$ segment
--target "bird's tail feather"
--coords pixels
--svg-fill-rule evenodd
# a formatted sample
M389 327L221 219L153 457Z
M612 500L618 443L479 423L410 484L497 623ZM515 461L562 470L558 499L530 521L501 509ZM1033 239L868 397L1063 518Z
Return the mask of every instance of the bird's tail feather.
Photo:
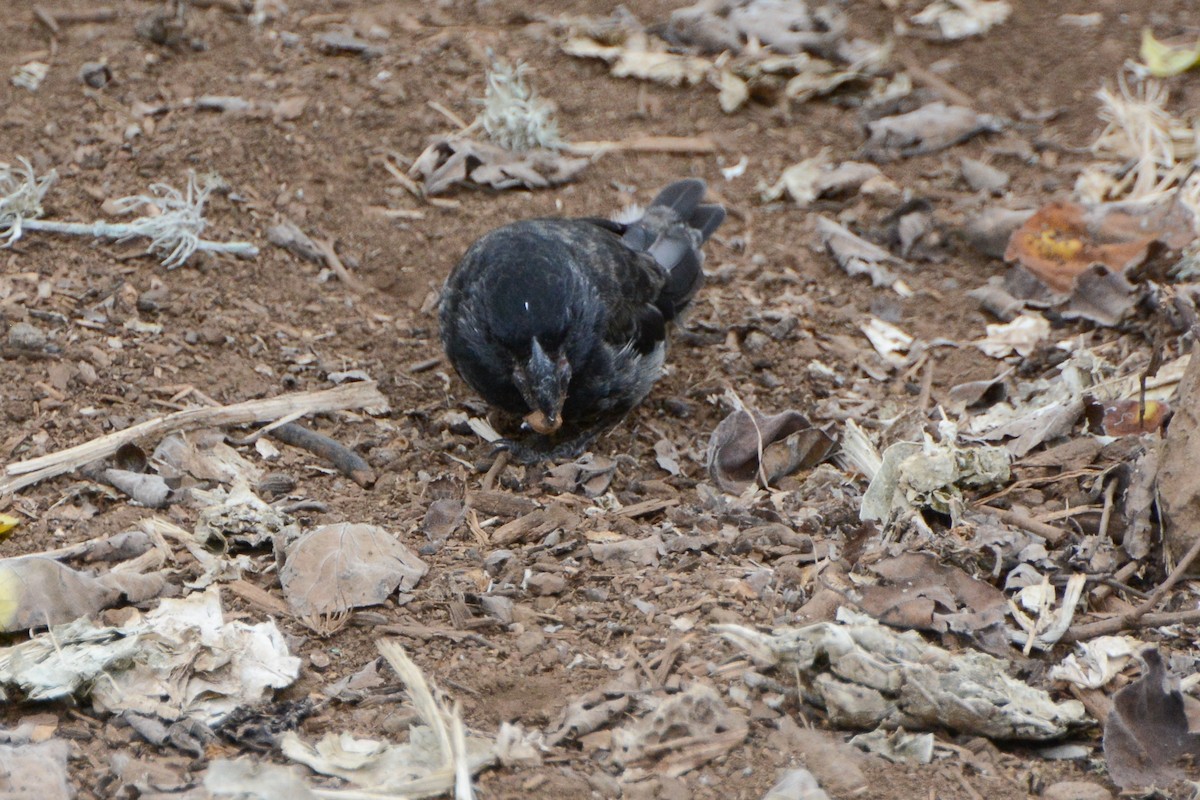
M719 205L701 203L706 190L706 184L698 179L684 179L668 185L654 199L642 219L629 226L622 238L629 247L649 253L667 272L668 276L657 303L666 320L671 320L691 300L703 283L701 246L724 220L725 210Z

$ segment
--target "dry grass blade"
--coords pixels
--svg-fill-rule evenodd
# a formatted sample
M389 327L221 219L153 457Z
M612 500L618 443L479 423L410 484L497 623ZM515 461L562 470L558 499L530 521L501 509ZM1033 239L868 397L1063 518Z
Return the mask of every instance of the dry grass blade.
M0 496L26 487L112 455L122 446L145 438L160 437L176 432L200 428L239 425L273 419L298 412L302 415L348 409L383 408L388 404L374 382L353 382L328 390L290 394L212 408L190 409L155 418L67 449L28 460L7 465L0 474Z
M376 647L400 677L404 684L421 719L434 733L439 743L443 761L441 768L420 783L445 782L444 790L454 786L456 800L471 800L474 796L470 777L471 769L467 753L465 731L457 707L449 708L437 697L418 666L410 659L402 646L394 640L379 640Z

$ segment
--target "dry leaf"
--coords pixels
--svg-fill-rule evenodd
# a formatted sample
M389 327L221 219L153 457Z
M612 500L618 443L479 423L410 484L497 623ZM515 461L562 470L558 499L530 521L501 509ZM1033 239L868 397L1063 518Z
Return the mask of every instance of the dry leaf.
M113 572L97 577L75 570L47 557L31 556L0 560L0 631L7 632L67 623L114 605L124 596L134 602L142 602L158 595L165 587L165 577L156 573L144 575L132 572Z
M1005 253L1005 260L1018 262L1052 289L1059 292L1070 292L1077 277L1093 264L1103 264L1114 272L1120 273L1143 262L1157 236L1132 232L1121 216L1105 215L1098 221L1085 207L1075 203L1061 201L1044 206L1013 233Z
M570 38L563 46L563 51L569 55L580 57L600 58L611 64L612 74L616 77L631 77L675 86L696 84L703 80L712 65L707 59L657 50L651 50L644 34L630 36L624 46L607 46L583 37Z
M1147 668L1141 678L1120 690L1113 698L1113 708L1104 726L1103 747L1110 777L1122 789L1156 787L1164 789L1170 784L1182 780L1200 778L1200 733L1190 732L1178 680L1169 675L1159 650L1151 648L1140 654Z
M543 483L558 492L581 493L590 498L598 497L606 492L616 473L617 463L613 459L588 453L573 461L553 467L548 471Z
M735 410L720 423L710 438L707 460L709 475L723 491L739 494L760 480L769 485L798 470L810 468L821 462L833 448L835 440L825 432L814 427L805 416L796 411L788 411L768 417L755 410Z
M905 261L886 250L856 235L835 221L826 217L817 217L817 231L827 249L849 276L868 275L875 287L889 287L902 296L912 296L912 290L888 267L897 266L911 270L911 266Z
M957 567L941 563L934 555L923 553L909 553L870 564L869 570L882 579L882 583L860 586L858 603L863 610L884 624L901 629L915 629L964 634L977 638L989 629L1003 628L1008 604L1003 593L992 585L971 577Z
M916 25L936 26L943 40L950 41L981 35L994 26L1002 23L1008 19L1012 12L1012 7L1004 0L937 0L911 18Z
M1155 77L1162 78L1178 75L1200 64L1200 41L1179 45L1171 45L1156 39L1150 28L1145 28L1142 32L1140 56L1150 74Z
M457 137L444 137L434 140L416 160L410 170L410 175L423 181L423 191L428 195L438 195L459 184L470 184L503 190L516 187L543 188L567 182L580 173L590 162L586 159L569 157L555 151L542 149L513 153L491 143Z
M289 607L299 616L335 615L358 607L383 603L396 589L407 590L413 588L429 569L424 562L383 528L365 524L340 523L318 527L303 536L288 548L284 565L280 571L280 578Z
M869 138L864 150L874 159L884 161L936 152L967 140L980 133L1001 131L1005 126L1001 119L992 115L980 114L964 106L950 106L940 100L907 113L868 122Z
M1137 399L1120 399L1108 401L1101 401L1093 397L1085 397L1085 417L1091 432L1106 436L1135 436L1160 431L1170 413L1170 406L1164 401L1147 400L1144 404Z
M672 11L668 25L668 34L671 40L694 45L708 52L717 53L726 50L736 53L742 52L750 42L757 42L768 47L771 52L791 55L807 51L829 51L846 33L845 13L832 6L823 6L813 12L805 2L779 2L775 0L740 0L736 3L725 0L700 0L692 5Z
M1023 313L1010 322L1003 324L986 324L986 338L975 341L975 345L986 354L994 358L1005 358L1014 352L1021 356L1028 357L1040 343L1050 336L1050 322L1039 314Z
M645 718L631 722L613 732L613 760L626 766L625 778L632 781L653 773L677 777L728 752L745 739L749 729L747 721L741 714L729 708L715 689L708 685L695 683L682 692L662 699L652 713Z

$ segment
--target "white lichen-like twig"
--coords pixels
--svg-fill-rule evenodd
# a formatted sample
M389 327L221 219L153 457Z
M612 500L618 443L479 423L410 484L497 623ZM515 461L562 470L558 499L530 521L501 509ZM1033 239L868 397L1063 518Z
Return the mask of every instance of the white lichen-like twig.
M512 152L521 152L538 148L557 149L565 144L559 132L553 104L536 96L526 81L528 66L521 62L511 66L500 61L494 61L487 74L487 84L480 121L492 142Z
M1200 131L1195 126L1175 117L1167 108L1168 92L1161 83L1149 80L1132 90L1123 78L1117 90L1104 87L1096 94L1102 105L1098 114L1108 124L1092 146L1093 152L1132 161L1132 169L1108 189L1110 196L1125 196L1129 199L1149 199L1160 195L1181 180L1196 157Z
M0 247L10 247L28 231L35 231L88 236L123 242L139 238L150 239L146 252L159 256L162 264L169 269L182 265L197 251L221 252L250 257L258 255L258 248L249 242L213 242L200 237L207 224L203 216L205 202L215 186L213 182L199 183L194 173L189 173L186 191L182 192L166 184L156 183L149 187L150 194L135 195L115 200L115 206L121 214L147 207L151 212L124 223L105 222L76 223L42 219L42 200L56 177L54 171L39 179L28 161L21 158L17 166L0 163Z

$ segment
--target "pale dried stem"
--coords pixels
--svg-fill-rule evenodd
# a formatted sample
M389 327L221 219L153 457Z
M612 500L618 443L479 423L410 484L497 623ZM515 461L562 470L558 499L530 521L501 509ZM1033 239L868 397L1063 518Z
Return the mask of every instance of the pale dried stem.
M122 446L147 438L160 438L172 433L200 428L240 425L269 420L298 413L302 415L349 409L386 407L387 403L374 382L353 382L328 390L290 394L218 407L190 409L155 418L67 449L28 460L7 465L0 474L0 497L112 455Z

